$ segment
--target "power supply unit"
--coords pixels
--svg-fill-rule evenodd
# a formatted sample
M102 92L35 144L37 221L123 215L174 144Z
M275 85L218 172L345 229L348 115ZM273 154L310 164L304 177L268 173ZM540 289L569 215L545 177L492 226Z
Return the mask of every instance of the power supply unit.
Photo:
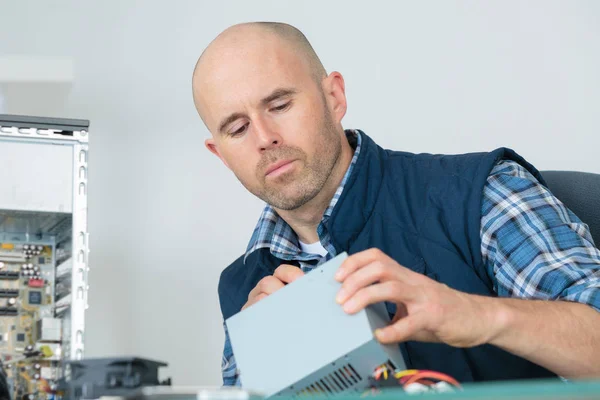
M377 366L386 365L390 370L405 369L405 364L398 345L383 345L374 338L374 331L389 324L390 318L384 303L373 305L353 315L346 314L334 300L341 284L334 279L334 274L347 256L345 252L336 257L257 303L226 320L228 330L244 389L270 396L292 396L306 394L323 394L327 395L368 389L371 385L371 377Z

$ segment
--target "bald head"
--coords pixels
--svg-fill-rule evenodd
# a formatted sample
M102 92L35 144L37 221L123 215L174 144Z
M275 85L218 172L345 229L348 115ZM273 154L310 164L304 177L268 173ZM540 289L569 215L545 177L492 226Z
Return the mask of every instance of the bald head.
M199 59L193 74L193 91L196 108L211 134L205 141L207 149L221 159L250 192L280 210L294 210L310 202L322 202L317 197L328 203L330 189L334 191L346 170L352 154L341 123L346 111L345 87L343 78L339 72L327 73L305 36L293 26L277 23L251 23L233 26L222 33L208 46Z
M225 78L221 71L234 67L239 66L253 56L258 56L253 61L260 62L262 56L266 63L269 56L292 58L291 62L299 64L315 83L319 83L327 74L325 69L313 48L303 33L296 28L288 24L272 22L255 22L235 25L227 29L217 36L207 47L199 58L194 69L192 81L194 101L197 109L205 123L204 111L206 99L202 98L203 92L208 84Z

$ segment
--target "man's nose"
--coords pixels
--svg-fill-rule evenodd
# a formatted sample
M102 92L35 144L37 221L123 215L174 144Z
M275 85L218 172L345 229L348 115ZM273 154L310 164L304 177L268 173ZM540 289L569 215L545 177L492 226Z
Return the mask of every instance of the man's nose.
M263 118L259 118L254 120L254 131L258 147L261 153L274 147L281 146L283 141L278 129Z

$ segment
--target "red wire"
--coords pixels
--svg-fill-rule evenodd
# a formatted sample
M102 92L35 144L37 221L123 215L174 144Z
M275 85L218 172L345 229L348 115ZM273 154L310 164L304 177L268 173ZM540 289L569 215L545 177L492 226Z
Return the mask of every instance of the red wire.
M413 375L408 375L403 377L399 379L399 383L402 385L406 385L405 384L411 377L415 375L416 374L411 374Z

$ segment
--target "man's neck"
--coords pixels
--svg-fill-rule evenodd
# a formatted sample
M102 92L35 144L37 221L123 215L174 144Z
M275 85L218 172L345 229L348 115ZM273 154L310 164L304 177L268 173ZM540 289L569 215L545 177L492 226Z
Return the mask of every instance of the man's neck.
M276 209L279 216L287 222L297 235L299 240L308 244L317 242L319 239L317 232L317 228L322 219L325 212L343 179L345 174L349 167L353 156L353 150L347 140L342 140L342 149L339 159L321 191L312 199L301 207L297 209L289 211Z

